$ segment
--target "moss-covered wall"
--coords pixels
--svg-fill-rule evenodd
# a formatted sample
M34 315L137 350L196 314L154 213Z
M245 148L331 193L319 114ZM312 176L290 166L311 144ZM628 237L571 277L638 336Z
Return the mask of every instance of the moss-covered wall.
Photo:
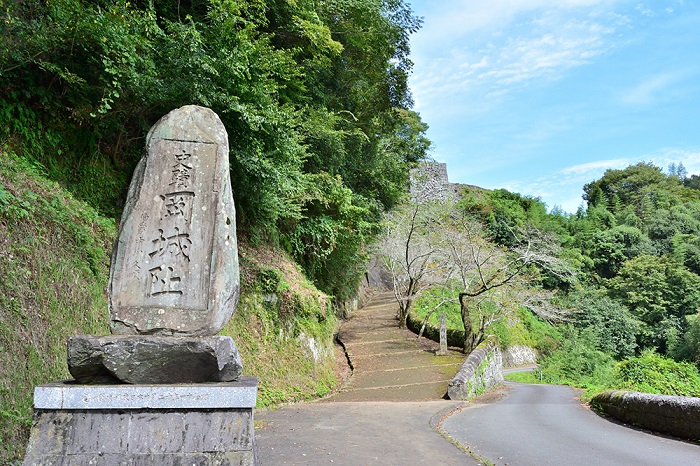
M495 338L489 338L472 351L448 386L448 395L450 399L457 400L468 400L502 384L504 380L502 373L502 357L500 349Z
M645 393L618 391L607 391L594 396L590 403L593 408L620 421L665 434L671 435L695 441L700 441L700 398L650 394Z

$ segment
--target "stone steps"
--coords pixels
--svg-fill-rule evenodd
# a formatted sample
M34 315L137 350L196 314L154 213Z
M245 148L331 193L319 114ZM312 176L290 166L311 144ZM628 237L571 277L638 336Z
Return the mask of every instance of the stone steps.
M448 383L462 364L464 357L461 353L451 350L447 356L435 356L438 344L424 339L418 341L416 335L408 330L399 328L396 318L397 305L394 299L393 293L379 293L363 308L355 313L342 327L338 337L343 341L349 358L354 368L353 375L340 392L328 398L327 401L410 401L439 400L445 395Z

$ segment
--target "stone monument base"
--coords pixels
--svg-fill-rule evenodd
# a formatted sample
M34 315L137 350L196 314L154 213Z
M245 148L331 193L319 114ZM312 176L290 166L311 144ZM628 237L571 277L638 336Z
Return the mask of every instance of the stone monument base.
M227 383L165 385L81 385L70 382L52 384L36 387L34 397L34 417L30 439L23 465L59 466L76 465L169 465L233 465L240 466L257 464L253 417L257 393L257 377L242 377L239 381Z
M232 338L227 336L195 337L171 337L144 335L113 335L100 337L89 335L82 335L68 338L68 369L78 383L174 384L212 382L231 382L237 380L243 371L240 355Z

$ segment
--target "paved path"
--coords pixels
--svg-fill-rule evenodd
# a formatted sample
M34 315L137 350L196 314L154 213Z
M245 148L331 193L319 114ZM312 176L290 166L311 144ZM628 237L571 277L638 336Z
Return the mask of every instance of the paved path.
M695 465L700 464L700 446L651 434L617 424L599 416L582 406L577 398L577 392L569 387L561 386L508 383L508 390L503 390L505 398L492 397L495 403L473 403L447 417L440 427L457 441L468 446L476 455L486 458L495 465L568 465L624 466Z
M464 359L462 353L453 352L447 357L434 356L435 344L424 340L420 344L410 331L399 329L395 318L396 304L391 293L377 294L366 307L358 311L341 328L340 335L354 368L353 375L343 389L336 394L319 402L295 404L272 411L256 411L256 435L261 463L265 466L276 465L314 465L323 464L346 465L420 465L478 465L469 455L446 440L433 427L444 414L463 403L442 400L448 383Z

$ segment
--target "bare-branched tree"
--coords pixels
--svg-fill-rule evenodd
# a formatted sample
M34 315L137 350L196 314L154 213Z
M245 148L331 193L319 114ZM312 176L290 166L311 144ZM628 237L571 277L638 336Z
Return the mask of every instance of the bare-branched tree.
M513 314L518 307L526 306L541 317L553 321L564 319L565 312L552 304L552 293L539 288L542 271L566 281L574 280L574 273L565 261L559 258L560 247L555 236L531 227L512 233L514 246L508 248L492 242L483 224L470 215L461 212L449 201L412 200L387 216L385 233L380 245L385 265L391 274L394 294L399 305L398 316L400 326L405 326L408 314L416 299L430 287L440 286L450 298L444 297L431 312L451 302L459 302L461 316L465 331L464 352L469 353L485 338L488 327Z
M379 245L385 265L392 277L394 294L399 305L398 316L399 326L405 326L408 314L415 300L429 287L445 281L450 270L444 265L444 257L439 254L441 252L443 207L436 202L423 201L423 202L406 204L395 210L387 216L384 233Z
M567 280L575 278L573 272L564 261L558 258L559 245L553 236L531 228L519 233L513 233L516 238L515 246L508 249L490 241L482 224L471 217L455 213L450 220L451 225L445 228L445 255L452 270L449 275L458 280L460 285L458 295L462 320L465 331L464 352L469 353L482 341L489 326L509 315L520 305L529 306L535 313L550 320L562 319L565 312L552 305L549 293L536 287L536 277L542 269Z

